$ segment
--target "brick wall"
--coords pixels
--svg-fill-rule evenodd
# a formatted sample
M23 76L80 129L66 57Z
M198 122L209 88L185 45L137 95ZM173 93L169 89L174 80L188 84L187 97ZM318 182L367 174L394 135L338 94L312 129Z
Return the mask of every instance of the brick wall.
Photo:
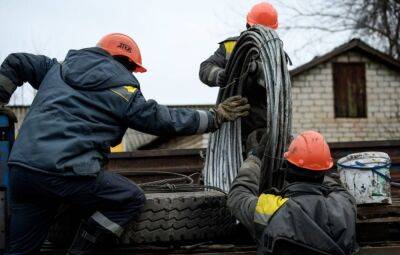
M293 132L297 133L304 130L313 129L322 132L328 141L332 142L347 141L357 141L380 140L400 139L400 74L377 62L371 60L355 52L350 52L334 59L330 62L319 65L293 78L292 82L293 116ZM333 85L332 62L366 62L367 113L367 118L334 118L334 111Z

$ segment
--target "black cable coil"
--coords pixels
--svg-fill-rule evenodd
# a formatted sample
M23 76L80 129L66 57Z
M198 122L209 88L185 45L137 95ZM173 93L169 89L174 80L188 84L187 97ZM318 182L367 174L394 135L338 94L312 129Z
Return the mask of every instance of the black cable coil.
M231 96L242 95L247 97L252 108L250 116L234 122L224 123L218 131L210 135L204 171L205 184L209 186L215 186L227 192L243 161L243 150L242 145L250 132L259 128L264 128L268 135L264 155L262 159L262 170L260 184L260 191L273 187L280 188L283 184L283 175L280 170L284 151L290 139L292 110L291 99L291 84L289 72L287 68L287 56L283 49L283 44L274 30L259 26L254 26L241 34L229 59L226 69L228 76L228 85L220 90L218 97L218 103ZM256 61L260 63L257 73L250 72L250 65Z

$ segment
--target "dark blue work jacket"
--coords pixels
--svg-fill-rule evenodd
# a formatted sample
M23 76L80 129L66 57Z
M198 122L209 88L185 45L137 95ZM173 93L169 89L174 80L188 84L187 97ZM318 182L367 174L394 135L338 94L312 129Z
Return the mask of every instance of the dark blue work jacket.
M103 167L110 147L119 144L128 127L143 132L159 136L172 135L188 135L199 133L208 132L213 125L213 119L210 112L187 109L175 109L160 105L153 100L146 100L140 91L139 82L127 69L101 48L89 48L80 50L71 50L63 63L58 63L57 60L42 56L23 53L10 54L3 63L0 69L0 96L11 96L13 91L12 86L21 86L24 82L28 82L38 90L28 113L20 129L9 159L9 164L22 166L33 170L62 175L96 175ZM3 101L10 98L2 98Z

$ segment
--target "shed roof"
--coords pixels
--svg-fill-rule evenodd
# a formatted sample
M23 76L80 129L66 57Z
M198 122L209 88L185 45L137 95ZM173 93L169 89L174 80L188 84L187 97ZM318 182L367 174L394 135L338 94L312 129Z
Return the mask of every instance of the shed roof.
M129 151L139 149L143 149L149 147L150 149L153 145L156 146L171 140L175 137L158 137L143 133L133 130L128 130L125 141L126 150ZM207 110L216 105L204 104L199 105L169 105L170 108L187 108L199 110ZM190 141L191 145L190 147L195 147L196 141L199 140L200 136L195 139L191 141L189 139L193 139L193 135L192 137L186 140Z
M396 60L391 56L376 49L370 46L361 40L359 39L353 39L348 42L337 47L331 51L321 56L317 56L309 62L298 67L290 71L291 76L294 77L320 64L327 62L336 57L340 55L349 51L356 51L360 53L369 57L374 60L384 64L393 69L400 72L400 61Z

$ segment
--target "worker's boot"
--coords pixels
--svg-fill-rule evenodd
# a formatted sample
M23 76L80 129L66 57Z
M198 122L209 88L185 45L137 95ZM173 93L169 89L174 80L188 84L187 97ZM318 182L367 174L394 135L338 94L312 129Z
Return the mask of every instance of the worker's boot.
M75 236L71 246L67 253L67 255L88 255L95 254L96 245L98 242L101 235L103 235L103 231L95 227L90 227L88 223L82 222Z

